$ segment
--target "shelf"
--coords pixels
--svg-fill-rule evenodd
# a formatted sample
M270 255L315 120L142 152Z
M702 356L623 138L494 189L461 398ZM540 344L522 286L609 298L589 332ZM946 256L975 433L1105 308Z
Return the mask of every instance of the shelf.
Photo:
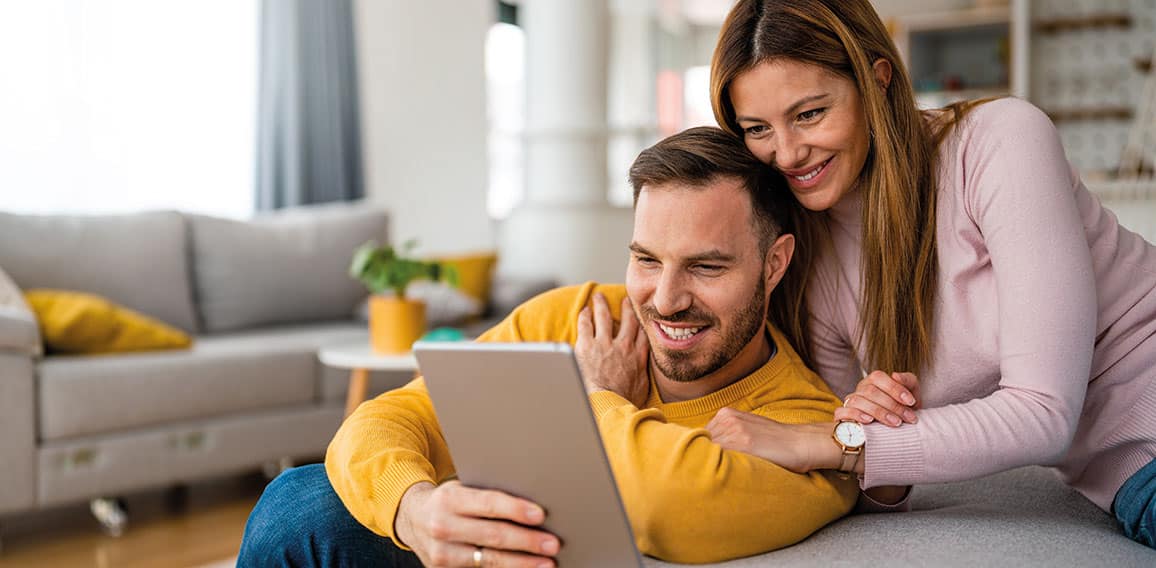
M1011 16L1010 9L1006 6L998 6L943 12L914 14L896 17L895 21L902 30L908 33L914 33L940 31L952 31L969 28L999 25L1009 25Z
M1035 29L1041 33L1054 33L1101 28L1119 28L1126 29L1131 27L1133 18L1128 14L1100 14L1079 17L1059 18L1035 21Z
M1094 108L1056 109L1047 111L1048 116L1056 123L1064 122L1088 120L1131 120L1134 114L1133 109L1126 107L1100 107Z

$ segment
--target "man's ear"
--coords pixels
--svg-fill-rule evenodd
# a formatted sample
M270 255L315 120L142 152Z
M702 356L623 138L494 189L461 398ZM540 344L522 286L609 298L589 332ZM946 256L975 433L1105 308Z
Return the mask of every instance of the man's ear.
M875 60L872 66L876 81L884 92L888 89L892 75L892 64L886 59L880 58Z
M781 234L768 249L765 260L765 269L766 287L768 295L775 288L782 279L792 259L795 247L795 237L791 234Z

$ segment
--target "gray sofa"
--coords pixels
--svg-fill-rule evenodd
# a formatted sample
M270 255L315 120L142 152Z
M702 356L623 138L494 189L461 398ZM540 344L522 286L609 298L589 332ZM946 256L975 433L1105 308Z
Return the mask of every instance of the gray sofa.
M386 241L386 213L362 204L295 209L245 222L171 212L81 217L0 214L0 267L21 288L56 288L91 292L195 334L191 350L96 356L40 356L38 326L30 311L8 308L0 312L0 516L254 469L267 464L321 456L342 419L349 372L323 367L315 355L321 345L367 341L366 325L353 316L367 292L346 274L353 248L370 239ZM508 283L495 285L499 313L550 283ZM373 374L370 394L403 384L411 373Z
M1156 567L1156 551L1123 537L1114 518L1062 483L1050 468L1026 467L967 482L916 487L911 497L912 511L905 513L851 515L830 525L795 546L761 555L714 565L729 568L750 568L772 566L1005 566ZM655 559L645 560L648 567L675 566Z

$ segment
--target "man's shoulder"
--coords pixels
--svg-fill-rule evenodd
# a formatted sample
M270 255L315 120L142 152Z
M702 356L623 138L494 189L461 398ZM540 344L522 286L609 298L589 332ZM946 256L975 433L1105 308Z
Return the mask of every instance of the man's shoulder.
M518 341L533 342L542 341L574 343L576 339L576 327L578 314L585 306L590 305L595 293L603 294L610 305L615 318L619 319L621 302L626 296L625 286L621 284L603 284L595 282L587 282L583 284L556 288L542 293L527 301L514 310L505 320L482 336L480 340L501 341Z

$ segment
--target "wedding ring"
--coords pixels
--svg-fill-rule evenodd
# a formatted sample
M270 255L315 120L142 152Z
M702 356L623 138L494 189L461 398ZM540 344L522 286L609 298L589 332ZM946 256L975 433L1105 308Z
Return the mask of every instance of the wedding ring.
M843 407L847 407L851 396L854 396L854 392L845 398L842 405Z
M476 568L481 568L483 565L483 547L477 545L473 554L473 566Z

